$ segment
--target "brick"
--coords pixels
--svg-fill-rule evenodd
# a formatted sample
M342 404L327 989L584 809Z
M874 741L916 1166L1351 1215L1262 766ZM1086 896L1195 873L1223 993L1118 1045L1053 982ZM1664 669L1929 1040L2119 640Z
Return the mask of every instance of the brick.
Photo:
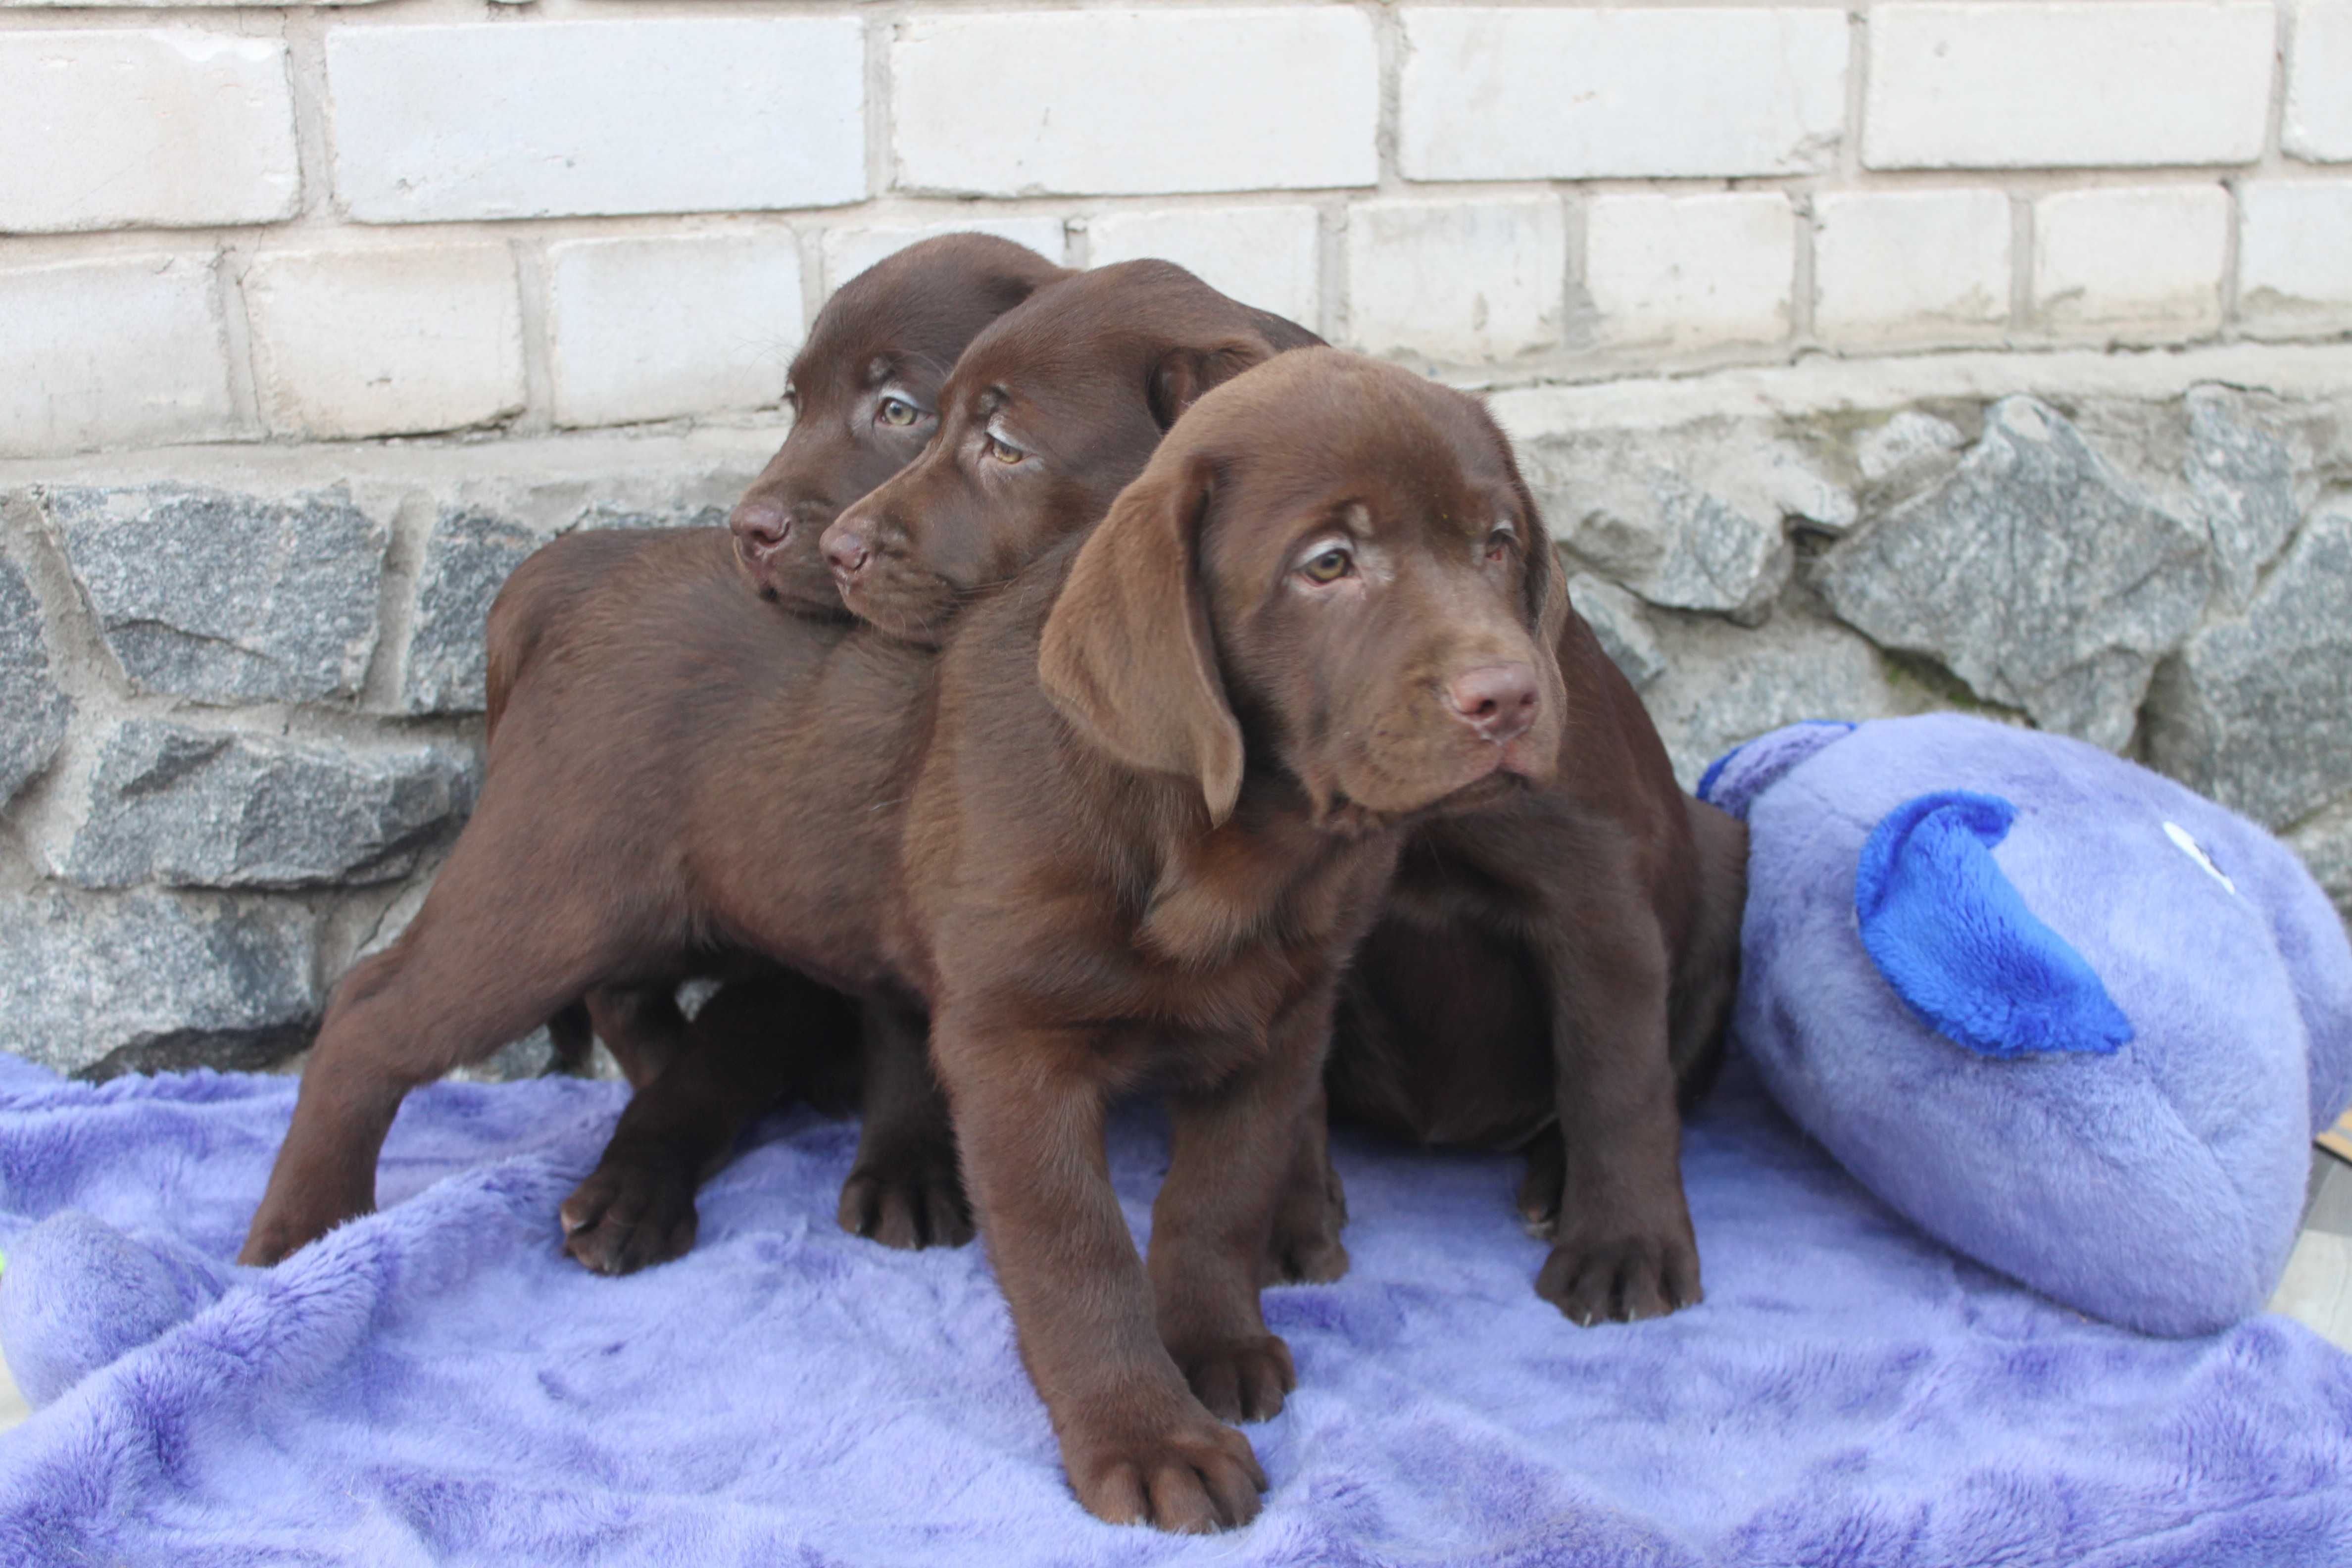
M1980 334L2007 321L2010 292L2010 216L2007 198L1998 191L1942 191L1825 195L1818 199L1815 251L1815 331L1824 338L1839 341L1900 341Z
M2302 0L2295 10L2281 145L2289 155L2308 161L2352 161L2352 0Z
M803 331L801 271L796 237L780 227L753 234L582 240L551 245L547 255L554 415L561 426L615 424L776 404Z
M384 223L568 216L755 210L850 204L867 195L864 129L864 57L861 25L854 16L481 24L337 28L328 33L327 65L334 113L336 196L354 220Z
M1306 205L1213 209L1186 208L1109 214L1088 222L1090 260L1095 266L1153 256L1174 261L1233 297L1313 329L1319 314L1319 234L1318 211Z
M1376 180L1379 68L1370 19L1352 7L1186 8L933 16L900 23L892 47L894 142L900 185L906 189L976 195L1152 194L1371 185Z
M1503 358L1551 345L1560 337L1566 246L1564 213L1549 196L1456 202L1395 199L1363 202L1350 208L1347 249L1350 339L1370 353L1406 352L1455 363Z
M1597 196L1587 208L1585 279L1602 342L1627 345L1696 346L1709 343L1778 341L1790 331L1794 258L1795 216L1787 200L1776 193L1673 196L1640 195Z
M1024 246L1057 264L1066 258L1066 247L1064 220L1055 216L987 218L930 225L828 229L821 241L825 289L829 293L887 257L920 241L950 233L972 232L987 234Z
M2352 320L2352 181L2251 184L2239 189L2241 217L2239 311L2242 320L2253 328L2290 331Z
M289 251L257 256L243 279L262 409L272 430L341 438L443 430L479 424L519 411L525 399L518 288L512 257L502 243L463 242L383 249Z
M2261 156L2275 39L2271 0L2036 0L2032 3L1886 4L1872 8L1863 158L1874 169L2241 163Z
M211 257L182 254L121 258L0 270L0 457L215 439L235 433L236 423Z
M1831 168L1843 125L1848 24L1840 11L1816 8L1480 9L1402 8L1407 52L1402 74L1398 157L1404 175L1419 180L1780 174Z
M2033 305L2047 324L2060 327L2153 325L2194 329L2218 325L2229 220L2229 195L2215 184L2098 189L2053 195L2034 205Z
M252 224L283 220L299 211L300 189L286 47L275 40L173 29L152 31L14 32L0 38L0 233Z

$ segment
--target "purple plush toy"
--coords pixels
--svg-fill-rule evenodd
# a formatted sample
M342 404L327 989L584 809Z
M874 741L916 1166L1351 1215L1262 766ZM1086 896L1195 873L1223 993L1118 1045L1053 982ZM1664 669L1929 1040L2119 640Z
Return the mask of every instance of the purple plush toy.
M2352 948L2336 911L2294 855L2255 826L2169 781L2081 742L1957 715L1804 726L1769 732L1710 768L1699 793L1748 822L1752 842L1736 1036L1784 1109L1879 1197L1940 1240L2084 1312L2154 1334L2208 1333L2263 1309L2297 1231L2313 1135L2352 1097Z

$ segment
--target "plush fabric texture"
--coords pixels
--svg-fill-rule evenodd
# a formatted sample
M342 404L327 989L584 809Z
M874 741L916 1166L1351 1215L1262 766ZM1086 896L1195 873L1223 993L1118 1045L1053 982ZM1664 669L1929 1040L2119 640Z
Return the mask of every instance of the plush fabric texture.
M1904 802L1881 820L1863 845L1853 885L1859 939L1884 978L1930 1029L1982 1055L2003 1057L2057 1050L2112 1053L2133 1033L2083 956L2033 915L1990 853L2008 834L2017 809L2000 796L1941 790Z
M1953 714L1764 736L1711 770L1714 799L1743 813L1750 829L1749 893L1734 1032L1781 1105L1869 1188L1935 1237L2081 1310L2155 1334L2206 1333L2258 1310L2278 1281L2299 1220L2313 1132L2334 1119L2352 1088L2352 952L2335 910L2293 855L2258 827L2168 780L2079 742ZM1906 814L1953 793L1999 800L2014 814L2004 837L1967 847L1948 831L1937 852L1968 863L1925 865L1921 909L1965 881L1957 907L2014 900L2007 919L2032 921L2041 960L2063 950L2083 967L2064 1006L1964 995L1971 986L2010 984L1966 931L1913 937L1903 963L1874 962L1856 905L1867 844L1901 837ZM2022 1045L2063 1017L2116 1042L2116 1049L1988 1055L1970 1035ZM1940 965L1938 1000L1924 1008L1903 998ZM2085 973L2116 1016L2106 1016L2081 983ZM2017 970L2019 997L2045 981Z
M831 1216L855 1133L801 1111L770 1119L706 1194L701 1243L687 1259L620 1280L592 1277L558 1253L553 1209L594 1157L622 1100L617 1087L565 1080L430 1088L409 1100L386 1148L383 1210L264 1273L226 1267L291 1107L289 1081L200 1074L81 1086L0 1062L0 1297L34 1267L68 1298L73 1236L142 1232L206 1259L218 1298L79 1380L0 1442L0 1562L15 1564L889 1564L1043 1563L1779 1565L2311 1564L2352 1559L2352 1362L2291 1321L2265 1316L2205 1340L2153 1340L2084 1320L1948 1252L1880 1205L1791 1129L1738 1064L1689 1132L1685 1163L1708 1291L1703 1305L1641 1326L1575 1329L1530 1289L1544 1250L1513 1223L1511 1161L1431 1156L1341 1142L1355 1268L1338 1284L1270 1290L1267 1315L1296 1352L1301 1384L1288 1410L1249 1432L1274 1485L1263 1518L1237 1535L1190 1540L1097 1523L1074 1503L980 1249L901 1254L843 1235ZM1166 1154L1157 1124L1139 1115L1118 1125L1111 1169L1139 1232ZM16 1318L5 1348L13 1359L42 1326ZM31 1239L71 1210L53 1248Z

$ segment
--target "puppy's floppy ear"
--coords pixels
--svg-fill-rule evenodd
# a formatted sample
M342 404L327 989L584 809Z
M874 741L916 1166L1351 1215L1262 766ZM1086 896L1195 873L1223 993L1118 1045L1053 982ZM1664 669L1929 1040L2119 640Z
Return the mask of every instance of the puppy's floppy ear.
M1256 336L1241 334L1218 342L1179 344L1167 349L1154 363L1148 378L1147 400L1156 424L1165 433L1198 398L1223 383L1273 356L1273 346Z
M1039 665L1043 688L1058 710L1083 734L1115 759L1134 768L1197 778L1212 825L1222 825L1234 809L1243 771L1243 739L1219 675L1194 548L1215 479L1207 458L1196 455L1153 464L1120 494L1080 550L1044 627Z

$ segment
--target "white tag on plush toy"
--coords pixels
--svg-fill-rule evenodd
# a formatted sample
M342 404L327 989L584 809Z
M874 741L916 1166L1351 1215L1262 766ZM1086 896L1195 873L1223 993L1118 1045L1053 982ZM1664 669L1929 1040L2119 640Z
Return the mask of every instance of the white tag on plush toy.
M2221 871L2208 854L2187 831L2176 823L2167 820L2162 824L2165 834L2172 843L2235 896L2237 890L2231 879Z

